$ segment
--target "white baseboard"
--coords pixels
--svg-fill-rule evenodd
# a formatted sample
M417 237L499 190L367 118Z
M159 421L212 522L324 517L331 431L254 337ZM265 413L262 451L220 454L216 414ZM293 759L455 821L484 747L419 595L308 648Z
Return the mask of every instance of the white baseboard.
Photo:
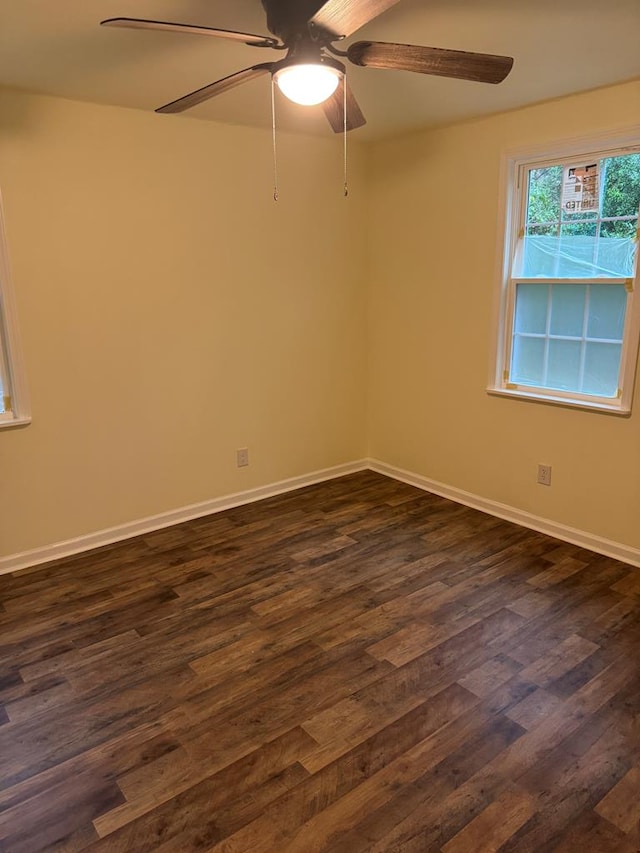
M582 531L527 512L465 491L390 465L374 459L368 459L368 467L372 470L429 492L514 523L635 566L640 568L640 550L635 548Z
M367 459L316 471L309 474L291 478L260 487L236 493L130 522L50 545L0 558L0 575L90 550L197 518L216 513L242 505L367 469Z
M640 567L640 550L564 525L439 482L373 459L365 459L329 468L177 509L46 546L0 558L0 575L70 556L177 524L349 474L368 469L489 514L635 566Z

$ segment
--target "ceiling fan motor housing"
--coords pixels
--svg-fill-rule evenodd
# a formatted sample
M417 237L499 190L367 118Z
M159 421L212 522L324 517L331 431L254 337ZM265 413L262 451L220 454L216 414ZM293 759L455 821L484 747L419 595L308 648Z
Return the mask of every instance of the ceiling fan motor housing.
M262 0L262 4L265 10L267 18L267 27L269 31L280 38L287 46L298 37L309 32L309 21L324 4L325 0Z

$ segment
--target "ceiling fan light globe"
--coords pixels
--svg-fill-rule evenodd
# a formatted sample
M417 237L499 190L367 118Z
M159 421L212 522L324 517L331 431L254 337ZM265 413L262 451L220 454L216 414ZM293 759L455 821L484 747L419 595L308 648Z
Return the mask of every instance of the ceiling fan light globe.
M341 75L338 69L326 65L314 64L297 64L280 69L274 76L280 90L287 98L295 103L307 106L320 104L328 99L337 89Z

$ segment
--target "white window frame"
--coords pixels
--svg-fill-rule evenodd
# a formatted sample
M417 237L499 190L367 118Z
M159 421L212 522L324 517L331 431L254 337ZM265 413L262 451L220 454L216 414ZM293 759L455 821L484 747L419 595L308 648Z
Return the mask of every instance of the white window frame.
M630 279L617 281L627 287L627 301L617 398L608 398L525 385L518 385L510 381L510 366L516 286L522 280L512 274L526 211L527 199L526 175L529 169L573 161L577 163L600 156L612 157L640 151L640 126L635 125L627 130L592 135L505 153L502 158L497 256L499 260L492 337L494 342L487 391L492 394L624 415L630 415L640 340L640 319L639 264L636 252L635 275ZM573 279L527 279L526 283L573 283ZM603 279L580 279L580 284L598 284Z
M11 277L4 223L2 199L0 196L0 373L3 383L4 396L3 407L7 411L0 411L0 428L25 425L31 422L31 413L21 350L14 293Z

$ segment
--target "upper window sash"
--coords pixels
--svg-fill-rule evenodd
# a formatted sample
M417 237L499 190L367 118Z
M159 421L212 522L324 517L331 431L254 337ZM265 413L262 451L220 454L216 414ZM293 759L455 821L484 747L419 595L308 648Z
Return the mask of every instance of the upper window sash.
M610 161L639 151L618 150L584 153L578 158L555 158L544 163L520 164L518 179L519 202L516 245L512 253L511 277L529 279L632 279L635 274L637 246L638 209L626 211L621 215L606 215L605 192ZM598 179L600 194L599 209L575 212L565 212L560 203L563 192L564 169L584 163L585 158L598 164ZM539 180L544 181L546 172L547 184L541 195L531 197L532 183L536 181L536 172ZM530 207L539 215L556 214L553 219L536 219L531 217ZM627 233L615 233L616 226L628 224ZM543 209L535 211L536 198ZM549 186L548 179L558 184ZM547 198L547 206L540 200Z

